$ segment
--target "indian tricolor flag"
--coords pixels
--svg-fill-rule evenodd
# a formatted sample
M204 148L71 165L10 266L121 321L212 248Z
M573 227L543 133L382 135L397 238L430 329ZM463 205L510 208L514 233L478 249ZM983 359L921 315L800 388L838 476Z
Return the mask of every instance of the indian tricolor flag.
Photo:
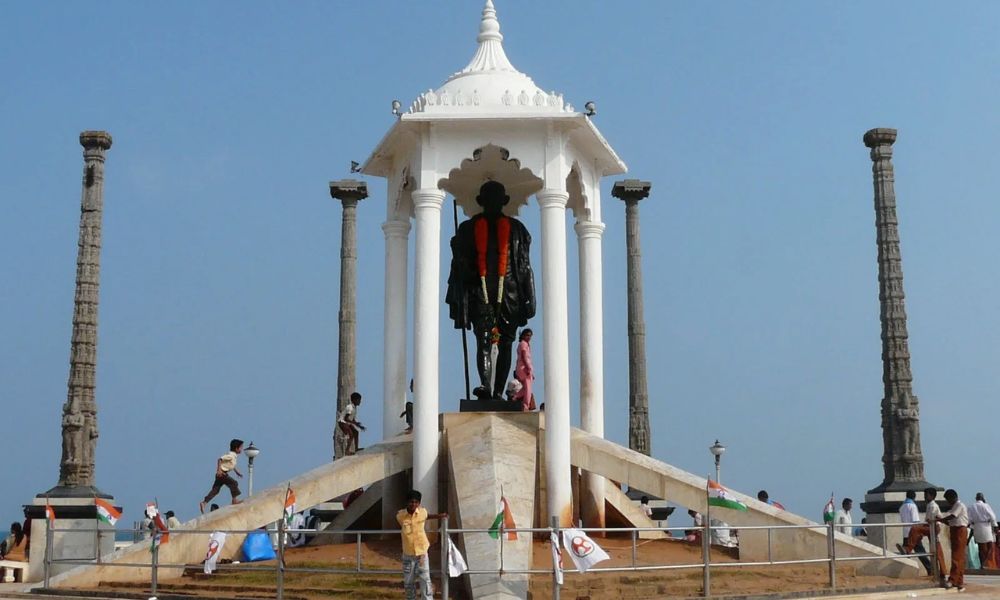
M293 489L289 486L286 491L286 495L284 503L284 518L287 524L291 524L292 517L296 511L296 497Z
M516 527L507 499L502 495L498 507L498 512L488 532L493 539L499 539L501 529L509 530L517 528ZM507 541L513 541L518 539L516 531L505 531Z
M55 513L53 507L48 503L48 499L46 499L45 514L47 519L50 523L54 522L55 518Z
M824 523L830 523L834 521L835 517L835 511L834 498L832 495L830 499L825 505L823 511L823 519Z
M746 505L732 497L732 493L720 484L712 480L708 480L708 504L711 506L743 511L749 511Z
M121 512L116 509L113 505L99 498L95 498L95 502L98 519L113 527L115 526L121 515Z

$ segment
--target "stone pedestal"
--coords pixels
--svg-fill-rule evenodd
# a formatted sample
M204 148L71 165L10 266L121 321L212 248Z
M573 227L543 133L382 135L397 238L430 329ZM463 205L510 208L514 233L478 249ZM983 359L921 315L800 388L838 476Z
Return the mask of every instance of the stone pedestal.
M114 551L115 541L115 528L97 519L94 497L48 498L56 516L50 527L54 530L51 534L52 546L49 556L52 561L67 560L93 561ZM45 513L46 498L38 495L31 504L25 506L28 516L32 519L30 537L31 543L28 572L24 580L32 582L41 581L44 577L44 560L46 556L48 537L46 533L48 523ZM54 563L48 572L53 576L71 570L79 565ZM101 498L114 504L114 499L105 495Z

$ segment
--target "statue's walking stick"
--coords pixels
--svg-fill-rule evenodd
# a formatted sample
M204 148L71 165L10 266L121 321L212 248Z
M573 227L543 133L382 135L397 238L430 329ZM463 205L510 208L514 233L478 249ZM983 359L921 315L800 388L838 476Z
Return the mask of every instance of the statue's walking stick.
M463 357L465 384L465 400L471 400L470 381L468 353L467 333L466 329L468 325L467 296L463 290L461 297L462 315L463 325L461 328L462 337ZM458 224L457 203L457 198L453 198L453 211L455 234L457 235Z

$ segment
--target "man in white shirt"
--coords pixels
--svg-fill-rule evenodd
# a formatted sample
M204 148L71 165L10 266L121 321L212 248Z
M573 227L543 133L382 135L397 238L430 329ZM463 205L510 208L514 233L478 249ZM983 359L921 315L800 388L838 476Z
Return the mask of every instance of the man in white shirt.
M850 512L853 505L853 500L849 498L844 498L842 502L842 508L837 510L835 514L835 524L838 531L849 536L852 535L852 518Z
M903 523L917 523L921 521L918 507L915 501L916 495L916 490L908 490L906 493L906 498L899 510L900 520ZM932 568L929 559L925 556L918 557L929 576L932 572ZM926 550L920 541L913 548L914 552L920 554L925 554ZM911 527L905 527L903 530L903 539L906 540L910 534Z
M985 500L982 492L976 494L976 501L968 507L969 517L972 524L974 537L979 549L980 560L983 568L988 568L987 564L993 555L993 550L995 543L995 537L994 530L997 525L996 515L991 507Z
M931 486L924 490L924 499L926 503L925 514L925 523L912 526L906 541L903 545L897 546L901 553L906 554L912 553L914 548L920 544L923 537L930 537L930 527L934 527L936 539L935 552L939 576L942 580L947 571L940 542L940 529L938 522L941 516L941 512L936 500L937 490Z
M946 523L949 527L949 538L951 549L951 567L948 579L945 585L946 588L955 587L960 591L964 591L964 574L966 566L968 538L969 518L967 507L959 499L957 492L949 488L945 493L945 500L951 504L950 510L944 513L937 520Z

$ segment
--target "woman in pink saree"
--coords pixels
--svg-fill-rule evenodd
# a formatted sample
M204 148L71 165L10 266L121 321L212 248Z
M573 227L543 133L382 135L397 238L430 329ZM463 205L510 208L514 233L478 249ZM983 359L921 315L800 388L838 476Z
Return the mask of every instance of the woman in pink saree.
M529 327L522 330L517 347L517 358L515 370L515 378L521 383L522 387L518 394L515 398L521 401L523 411L528 411L533 399L532 390L532 382L535 377L531 354L530 343L533 333Z

